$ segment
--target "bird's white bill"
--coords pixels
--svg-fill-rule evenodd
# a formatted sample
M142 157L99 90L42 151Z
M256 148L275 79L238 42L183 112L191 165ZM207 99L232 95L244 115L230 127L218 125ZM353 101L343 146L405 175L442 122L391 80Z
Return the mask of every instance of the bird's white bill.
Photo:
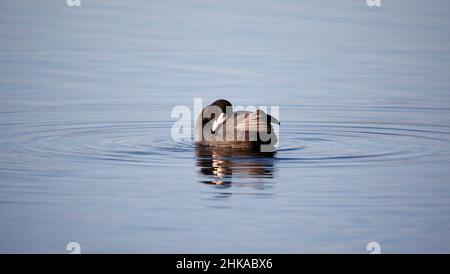
M225 114L223 113L221 113L217 119L213 122L212 130L214 133L219 126L220 125L225 122L226 118Z

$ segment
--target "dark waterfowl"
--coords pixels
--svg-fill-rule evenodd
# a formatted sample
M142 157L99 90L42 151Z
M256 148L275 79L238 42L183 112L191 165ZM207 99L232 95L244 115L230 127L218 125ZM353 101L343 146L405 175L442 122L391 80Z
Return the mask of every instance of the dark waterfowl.
M225 99L220 99L205 107L199 116L196 123L196 144L204 146L216 147L226 149L236 149L267 152L275 151L275 145L278 140L273 128L272 123L280 124L278 120L261 110L253 112L249 111L234 111L231 103Z

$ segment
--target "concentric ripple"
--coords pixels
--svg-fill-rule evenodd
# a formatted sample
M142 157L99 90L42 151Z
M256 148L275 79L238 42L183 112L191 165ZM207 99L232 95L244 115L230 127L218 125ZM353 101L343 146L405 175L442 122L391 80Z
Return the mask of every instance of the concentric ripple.
M170 165L171 157L192 157L193 144L187 143L174 143L170 137L170 121L154 121L150 122L136 121L115 123L93 123L89 124L67 123L56 124L52 123L12 124L2 125L4 134L0 140L1 153L0 158L0 169L4 173L8 171L25 172L40 168L45 161L50 169L52 162L60 163L77 162L89 163L95 166L99 164L140 165L154 166L163 165Z
M30 123L26 124L14 123L1 125L3 133L0 142L1 151L0 168L3 174L14 172L26 172L39 167L39 163L50 161L61 163L74 162L94 162L98 164L140 165L153 166L173 166L173 159L194 159L195 146L192 142L176 143L170 138L170 128L173 121L129 121L112 123ZM301 166L324 166L376 164L411 161L448 161L450 153L450 127L438 125L347 122L316 122L312 121L292 122L287 121L282 124L280 135L280 148L272 161L281 162L296 163Z
M282 134L283 138L279 152L280 160L292 161L309 165L335 165L379 163L388 162L423 161L436 161L449 160L450 130L448 126L415 124L399 124L356 122L349 123L343 122L287 122L283 124Z

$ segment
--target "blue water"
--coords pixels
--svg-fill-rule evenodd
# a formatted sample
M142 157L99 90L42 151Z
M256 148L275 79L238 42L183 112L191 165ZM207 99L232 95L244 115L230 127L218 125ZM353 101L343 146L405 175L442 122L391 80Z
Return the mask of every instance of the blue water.
M338 1L150 1L146 2L82 0L82 7L68 7L64 0L36 1L1 1L0 11L0 252L67 253L66 244L78 241L83 253L116 252L173 253L307 253L311 252L366 253L366 244L377 241L383 253L450 252L450 2L443 0L426 1L412 0L383 1L381 7L368 7L365 0ZM172 108L178 104L193 108L194 97L202 97L204 104L224 97L237 105L280 106L280 149L274 156L208 154L197 150L191 141L175 142L171 139Z

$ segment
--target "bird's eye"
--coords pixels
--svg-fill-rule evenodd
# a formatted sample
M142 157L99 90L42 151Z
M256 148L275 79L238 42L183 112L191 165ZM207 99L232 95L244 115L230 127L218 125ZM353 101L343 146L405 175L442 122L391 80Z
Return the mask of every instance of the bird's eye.
M216 118L215 117L215 113L212 113L211 116L212 119Z

